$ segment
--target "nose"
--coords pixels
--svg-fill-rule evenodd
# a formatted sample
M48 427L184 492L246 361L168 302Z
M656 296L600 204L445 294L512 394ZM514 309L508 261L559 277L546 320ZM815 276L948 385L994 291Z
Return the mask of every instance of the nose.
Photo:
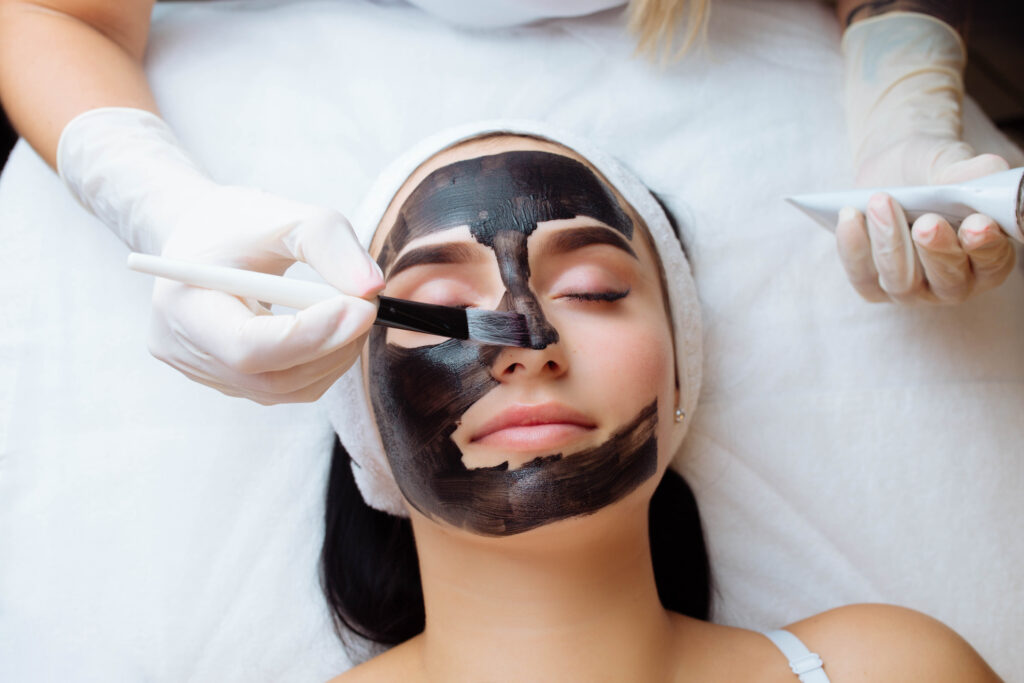
M512 347L504 347L491 366L491 374L497 381L505 383L539 379L556 379L565 375L569 371L568 360L561 344L556 342L539 349Z
M512 230L501 230L494 235L492 246L495 252L501 278L506 290L497 310L514 311L524 316L529 334L529 346L534 349L541 349L558 341L558 334L554 327L547 321L541 306L529 284L530 272L526 243L527 237L526 233Z

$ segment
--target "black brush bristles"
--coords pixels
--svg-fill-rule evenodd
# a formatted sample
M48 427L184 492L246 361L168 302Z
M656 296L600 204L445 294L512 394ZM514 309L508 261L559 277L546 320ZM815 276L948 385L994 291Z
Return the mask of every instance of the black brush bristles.
M503 312L475 309L465 309L470 338L485 344L521 347L531 347L531 340L525 317L521 314L513 312Z
M530 347L530 338L524 316L518 313L459 308L429 304L380 296L376 324L390 327L459 339L472 339L486 344L508 346Z

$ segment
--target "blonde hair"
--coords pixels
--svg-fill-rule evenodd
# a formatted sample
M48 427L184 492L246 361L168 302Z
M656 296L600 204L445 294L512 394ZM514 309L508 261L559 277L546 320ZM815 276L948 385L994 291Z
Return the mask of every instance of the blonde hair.
M678 59L689 50L697 39L705 35L710 8L710 0L630 0L628 8L628 30L637 38L637 52L664 64ZM677 43L677 29L682 24L686 24L681 40Z

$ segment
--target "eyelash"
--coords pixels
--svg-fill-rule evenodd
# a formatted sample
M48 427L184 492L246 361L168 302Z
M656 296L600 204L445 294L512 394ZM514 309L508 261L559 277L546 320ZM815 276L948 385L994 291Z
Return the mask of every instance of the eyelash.
M574 301L593 303L593 302L606 303L614 302L622 299L630 294L631 288L619 291L566 293L556 298L567 299ZM473 309L479 307L474 303L449 303L444 305L455 308L464 309Z
M591 292L571 293L563 294L560 298L589 302L613 302L624 298L632 291L628 288L621 291L595 292Z

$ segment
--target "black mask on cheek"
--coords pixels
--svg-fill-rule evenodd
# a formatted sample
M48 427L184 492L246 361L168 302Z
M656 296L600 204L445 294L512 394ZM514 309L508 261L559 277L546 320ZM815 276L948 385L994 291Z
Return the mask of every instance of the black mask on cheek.
M465 411L498 383L490 371L502 348L451 339L437 345L407 348L386 343L386 330L375 326L369 340L369 378L371 398L383 444L400 489L412 505L426 515L482 534L505 535L517 533L560 519L592 512L621 498L655 474L657 467L656 437L657 407L655 400L602 445L563 458L561 454L540 457L511 472L506 466L468 470L451 436ZM558 341L558 333L545 317L530 282L527 240L540 222L586 215L601 221L631 239L634 225L607 188L585 165L556 153L517 151L461 161L434 171L421 182L404 204L379 258L384 271L410 239L466 224L477 241L494 250L506 292L500 307L525 315L533 349L541 349Z

